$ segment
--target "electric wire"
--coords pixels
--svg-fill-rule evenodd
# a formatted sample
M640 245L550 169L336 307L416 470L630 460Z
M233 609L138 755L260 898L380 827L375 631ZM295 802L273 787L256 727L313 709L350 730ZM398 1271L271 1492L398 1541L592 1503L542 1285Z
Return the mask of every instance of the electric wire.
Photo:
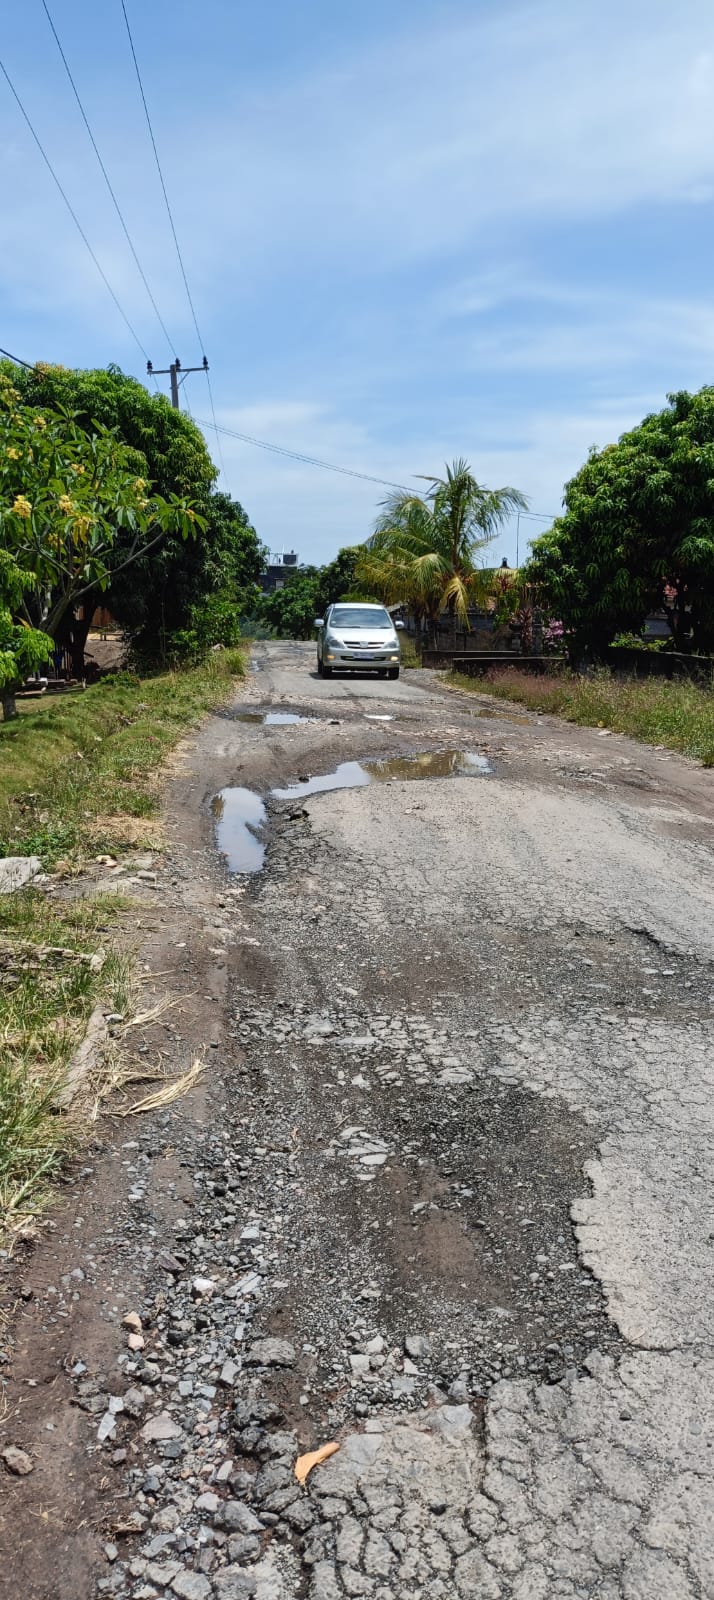
M162 164L158 158L157 142L154 137L154 129L147 104L138 61L134 47L134 42L129 19L126 13L126 7L122 0L123 19L125 19L126 31L130 43L131 57L134 63L134 70L139 87L139 94L141 94L141 102L146 118L146 124L149 129L150 143L154 152L154 159L157 164L158 181L162 187L163 200L173 236L173 241L176 246L176 253L184 282L184 288L194 322L195 334L199 340L200 349L203 355L203 340L200 334L199 321L197 317L189 288L189 281L186 276L186 268L176 232L176 225L173 220L173 213L163 177Z
M305 464L412 494L413 488L354 469L347 468L255 437L217 424L217 432L240 441ZM529 512L519 512L521 518L526 517L540 520L553 521L555 516L549 514ZM196 417L192 419L201 427L211 429L215 425L204 419Z
M46 0L41 1L88 135L113 204L137 269L169 348L173 353L175 346L168 331L143 268L107 170L99 149L75 81Z
M179 241L157 145L125 1L121 0L121 6L145 116L167 214L188 303L200 350L205 357L205 347L198 321ZM209 400L212 416L212 425L215 435L222 475L227 487L227 477L219 431L216 419L215 408L209 372L207 365L205 369Z
M30 117L4 63L0 57L0 71L4 77L43 160L88 251L101 278L121 317L147 362L149 358L137 333L122 306L96 255L77 215L33 125Z
M404 485L353 469L340 466L248 435L221 425L217 425L217 431L227 436L303 463L351 477L363 480L409 493L414 493L413 489L407 489ZM197 417L196 420L200 426L210 428L214 425Z
M222 446L220 436L219 427L217 422L212 390L208 369L205 368L212 416L212 424L215 434L222 476L227 490L228 490L228 483Z
M13 355L8 351L0 347L0 355L4 356L15 364L26 368L29 370L35 370L36 364L26 362L26 361Z

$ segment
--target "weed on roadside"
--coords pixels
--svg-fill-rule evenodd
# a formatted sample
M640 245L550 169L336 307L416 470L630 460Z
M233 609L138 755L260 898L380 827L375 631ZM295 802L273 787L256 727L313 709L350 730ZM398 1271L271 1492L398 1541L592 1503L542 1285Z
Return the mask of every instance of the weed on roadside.
M422 666L422 660L420 655L417 651L414 642L409 638L402 634L400 638L400 664L405 669L420 669Z
M200 667L141 680L130 674L118 674L66 699L36 702L14 721L0 724L0 854L38 854L46 866L78 854L92 836L95 817L152 818L158 807L158 772L168 753L190 727L229 692L232 679L245 673L244 652L238 650L218 652ZM103 848L113 848L104 828Z
M454 672L448 681L459 689L488 694L527 706L532 711L558 715L578 725L604 727L654 745L661 745L700 760L706 766L714 766L714 689L687 681L664 681L652 679L621 679L604 670L585 678L572 674L534 676L513 666L491 671L487 676L474 679Z
M128 956L111 948L108 938L128 903L115 895L61 902L51 901L40 891L30 888L0 899L0 1229L23 1222L41 1208L52 1177L71 1151L78 1135L78 1118L55 1110L69 1060L80 1043L93 1007L101 1001L110 1009L129 1005L131 964Z

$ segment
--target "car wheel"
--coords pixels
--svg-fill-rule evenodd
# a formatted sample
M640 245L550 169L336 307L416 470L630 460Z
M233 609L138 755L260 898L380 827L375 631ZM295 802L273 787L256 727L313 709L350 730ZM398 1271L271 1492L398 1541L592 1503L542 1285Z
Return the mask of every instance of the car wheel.
M323 660L322 667L321 676L326 679L332 678L332 668L325 665Z
M319 656L317 658L317 674L320 678L323 674L323 665L321 660Z
M388 669L388 675L389 679L394 680L399 679L400 671L399 667L398 667Z

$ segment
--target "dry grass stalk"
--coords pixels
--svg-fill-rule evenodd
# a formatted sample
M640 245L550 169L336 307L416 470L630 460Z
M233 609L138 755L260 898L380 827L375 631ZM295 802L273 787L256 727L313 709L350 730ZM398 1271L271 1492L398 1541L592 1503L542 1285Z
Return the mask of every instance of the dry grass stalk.
M206 1062L197 1056L189 1070L178 1078L168 1081L164 1088L146 1096L132 1106L118 1111L114 1114L123 1118L164 1108L185 1095L191 1090L206 1069Z

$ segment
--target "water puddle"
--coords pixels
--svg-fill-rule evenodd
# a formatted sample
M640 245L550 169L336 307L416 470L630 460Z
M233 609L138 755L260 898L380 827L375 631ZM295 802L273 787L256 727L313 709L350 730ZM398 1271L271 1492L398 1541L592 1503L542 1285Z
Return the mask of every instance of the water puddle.
M274 712L246 711L244 712L236 713L233 719L243 723L270 726L304 725L317 719L290 712Z
M364 764L354 761L342 763L331 773L303 780L289 787L272 789L271 794L275 799L292 800L339 789L364 786L372 782L384 782L396 780L413 780L454 776L484 776L491 773L491 766L485 757L475 753L452 749L438 752L421 752L413 756L404 756L382 760L370 760Z
M334 791L338 789L359 787L370 783L370 774L366 767L355 761L340 763L334 772L304 780L286 788L276 788L271 791L272 797L283 800L293 800L318 793Z
M395 719L391 714L365 714L365 720L371 720L381 722L390 722Z
M530 726L532 722L532 718L526 715L502 712L488 708L485 708L470 712L470 715L480 719L497 720L522 725Z
M410 780L456 776L484 776L490 774L492 769L486 757L475 753L453 749L444 751L424 752L408 757L398 757L377 761L369 761L370 774L377 783L394 780Z
M260 796L245 788L237 787L229 787L217 793L210 805L215 824L218 849L225 856L230 872L255 874L263 868L266 845L260 835L265 823L266 816L265 807Z

